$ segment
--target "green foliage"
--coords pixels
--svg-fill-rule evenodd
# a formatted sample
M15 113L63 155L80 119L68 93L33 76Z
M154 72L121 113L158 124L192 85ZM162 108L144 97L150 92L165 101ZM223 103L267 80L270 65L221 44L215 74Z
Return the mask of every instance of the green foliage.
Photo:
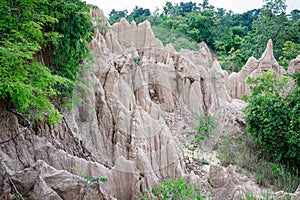
M257 182L260 186L268 187L272 186L275 191L282 190L286 192L294 192L299 184L300 179L299 175L299 171L289 168L281 164L275 163L269 160L268 155L262 155L262 147L258 144L253 136L249 134L244 134L233 137L225 135L221 139L221 141L218 146L218 156L223 166L227 166L230 164L235 165L238 171L241 168L246 171L246 173L250 172L256 176Z
M265 72L261 77L254 79L252 78L248 79L248 83L252 84L250 88L253 95L244 99L249 103L245 110L247 126L247 132L254 136L259 145L262 147L264 152L277 162L283 163L299 169L300 163L300 103L300 93L299 84L293 87L289 85L288 77L284 76L280 78L276 78L273 72ZM295 74L295 83L299 83L299 74Z
M74 86L74 82L78 76L78 72L80 64L85 58L88 52L86 44L91 39L90 26L89 7L84 3L78 0L71 0L67 1L59 0L52 1L44 0L21 0L17 1L3 1L0 5L0 15L1 13L0 26L1 33L0 40L0 98L5 99L10 102L17 108L18 112L25 114L30 118L36 120L41 120L46 118L50 124L55 124L63 117L55 107L63 97L72 92Z
M149 9L146 9L136 6L133 10L131 14L127 16L128 21L131 22L133 20L138 24L146 20L151 14Z
M223 69L226 70L231 73L232 72L239 72L241 68L242 68L246 61L244 56L239 49L236 50L232 48L229 52L229 54L227 55L223 55L222 54L220 63Z
M299 36L299 31L296 30L294 26L296 23L289 19L285 12L286 8L286 4L284 0L267 0L264 5L259 16L252 24L252 31L249 32L242 42L241 48L241 52L247 57L254 56L258 58L262 54L269 39L272 39L273 43L273 49L275 58L279 58L283 55L282 49L286 41L291 41L296 43L300 42L296 40Z
M199 115L198 118L198 125L195 129L197 130L194 132L189 132L189 135L193 136L193 140L191 141L192 149L199 147L201 141L203 141L207 135L211 134L213 130L214 130L216 126L216 123L213 117L203 115Z
M42 6L48 15L53 15L58 21L58 22L46 28L51 29L59 34L58 39L51 45L50 50L49 56L51 59L48 65L54 74L67 78L72 81L76 81L78 77L78 72L82 63L89 54L89 50L86 44L92 40L91 23L90 8L86 4L86 3L79 0L56 0L48 3ZM60 99L62 99L67 96L67 97L71 97L74 85L61 85L56 87L61 94Z
M85 198L88 199L89 195L89 191L90 187L91 187L96 183L98 183L99 185L99 187L101 187L100 183L98 182L107 182L108 180L107 178L95 177L91 177L84 173L81 169L77 168L73 168L71 169L77 172L87 181L87 186L85 187L87 187L84 193Z
M121 11L119 11L114 9L110 12L109 17L109 22L111 25L115 23L120 21L121 18L126 18L127 16L128 11L127 10Z
M142 65L142 61L141 57L137 56L139 57L135 57L132 59L134 63L135 62L140 68Z
M198 47L197 42L196 42L192 39L178 31L172 30L167 29L154 26L155 27L152 27L154 33L156 37L160 39L163 43L164 45L168 44L172 44L172 45L176 51L179 51L183 49L198 50Z
M270 196L269 194L265 194L263 198L257 198L250 193L246 193L246 200L275 200L271 197Z
M297 44L291 41L287 41L284 43L284 47L282 49L282 55L279 59L279 64L285 68L287 70L291 60L295 58L296 58L300 51L300 44Z
M284 12L285 12L287 7L286 2L286 0L264 0L265 4L263 5L263 9L271 11L274 15L279 15Z
M190 199L195 199L199 200L203 199L199 193L199 188L195 187L193 183L187 183L185 179L184 178L180 178L178 179L174 179L164 180L160 181L160 185L153 188L152 189L151 191L155 199L163 200L172 199L172 200L179 199L185 200Z
M296 22L300 20L300 10L296 9L294 10L292 10L291 13L291 17L294 22Z
M102 182L107 182L108 180L107 178L95 177L91 177L86 174L80 169L76 168L73 168L71 169L77 172L87 181L91 184L92 184L99 181Z
M198 161L198 163L200 166L203 165L209 165L209 163L206 159L202 158Z

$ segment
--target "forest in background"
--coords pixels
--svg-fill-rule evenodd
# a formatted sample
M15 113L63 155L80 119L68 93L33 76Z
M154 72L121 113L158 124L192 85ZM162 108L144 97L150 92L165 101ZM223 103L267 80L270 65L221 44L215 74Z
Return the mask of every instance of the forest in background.
M239 71L246 62L249 57L253 56L258 59L263 52L269 39L272 39L275 57L284 68L288 67L290 60L295 58L300 52L300 10L296 9L287 14L286 10L287 6L285 0L264 0L264 4L261 8L248 11L241 14L236 14L223 8L216 8L209 4L209 0L203 0L203 3L199 4L192 2L182 2L178 4L167 2L160 12L159 8L151 14L149 9L136 6L130 14L127 10L117 10L113 9L109 14L109 20L110 24L117 22L124 16L130 23L133 19L136 23L140 23L146 20L150 21L153 30L156 37L160 39L165 45L171 43L177 51L184 49L198 50L198 42L205 42L218 57L222 68L226 70L230 73Z

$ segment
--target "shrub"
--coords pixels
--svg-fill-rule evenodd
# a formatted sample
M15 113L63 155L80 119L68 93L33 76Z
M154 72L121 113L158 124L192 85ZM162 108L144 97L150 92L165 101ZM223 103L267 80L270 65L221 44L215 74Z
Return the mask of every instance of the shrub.
M291 173L291 169L288 168L282 164L275 163L269 160L266 156L262 155L262 151L259 144L255 141L254 136L247 134L242 134L234 137L226 135L222 136L221 141L218 146L218 157L220 161L223 166L227 166L230 164L235 165L238 170L241 169L256 175L257 183L264 187L268 187L272 185L273 190L277 191L282 190L286 192L294 192L298 186L300 181L299 172L298 174L297 170Z
M161 181L159 186L154 187L151 191L154 196L155 197L160 200L175 199L187 200L188 199L194 199L201 200L202 198L197 187L195 187L193 183L187 183L185 179L183 178L178 178L180 179L175 179L163 180Z
M205 136L207 136L212 133L216 126L216 123L213 117L203 115L199 115L198 118L198 124L194 132L189 132L189 135L193 136L193 140L191 142L191 148L194 149L198 147L199 147L201 140L202 142L205 138Z
M107 178L97 177L91 177L84 173L81 169L77 168L73 168L71 169L79 173L84 179L92 184L98 181L101 182L107 182L108 180Z
M260 77L255 79L253 78L249 78L247 83L251 84L250 90L251 88L252 96L244 98L249 103L245 110L247 126L247 132L254 136L254 137L263 150L269 157L277 162L283 163L299 169L300 163L300 89L299 87L300 77L299 73L294 75L295 86L291 86L289 83L289 77L283 76L280 78L276 78L275 74L271 72L266 72Z

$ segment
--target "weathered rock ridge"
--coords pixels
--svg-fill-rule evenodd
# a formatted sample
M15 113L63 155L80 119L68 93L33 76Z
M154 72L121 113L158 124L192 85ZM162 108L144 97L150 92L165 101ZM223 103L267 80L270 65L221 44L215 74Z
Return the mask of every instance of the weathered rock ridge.
M292 60L287 71L277 63L273 53L273 47L272 42L273 41L269 40L265 51L259 60L253 57L249 58L247 62L243 68L237 73L233 73L228 77L226 77L226 87L231 97L234 98L241 99L245 95L250 95L250 88L246 82L248 77L256 77L261 76L262 72L273 71L278 77L284 74L292 74L296 71L300 69L300 55L295 59Z
M123 20L113 25L110 30L96 30L90 46L94 54L95 62L89 74L84 76L88 81L89 92L83 93L83 105L75 107L70 113L66 111L62 123L54 127L41 123L30 126L15 112L11 110L4 101L0 102L0 181L0 199L13 199L18 191L26 199L130 199L134 199L142 192L154 186L160 179L180 177L198 180L197 176L189 175L185 168L184 153L176 137L195 128L197 121L197 115L209 115L215 118L221 130L237 134L243 131L244 123L242 113L245 103L237 99L248 92L244 83L247 76L255 76L269 66L280 74L284 73L273 57L271 42L259 62L251 58L242 70L247 72L228 76L213 57L207 45L201 42L198 51L183 50L177 53L171 45L163 46L162 42L156 39L147 21L138 25ZM91 184L73 169L79 169L91 177L104 177L109 179L107 183ZM102 11L91 11L94 18L104 17Z

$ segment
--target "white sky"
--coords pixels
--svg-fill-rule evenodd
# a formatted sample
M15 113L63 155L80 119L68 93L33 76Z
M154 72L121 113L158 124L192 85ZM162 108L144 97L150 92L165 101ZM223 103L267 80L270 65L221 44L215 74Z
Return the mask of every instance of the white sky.
M123 10L127 9L130 13L135 6L139 6L145 8L149 8L152 13L156 7L160 9L165 5L168 0L161 0L160 1L156 0L85 0L87 3L96 5L104 11L105 15L109 16L108 15L112 9ZM263 4L263 0L209 0L210 5L212 5L218 8L224 8L228 11L231 10L235 13L243 13L243 12L258 8L261 8ZM294 9L300 9L300 0L285 0L288 6L287 11L289 12ZM190 2L190 1L198 3L202 3L204 1L202 0L169 0L174 3L186 2Z

